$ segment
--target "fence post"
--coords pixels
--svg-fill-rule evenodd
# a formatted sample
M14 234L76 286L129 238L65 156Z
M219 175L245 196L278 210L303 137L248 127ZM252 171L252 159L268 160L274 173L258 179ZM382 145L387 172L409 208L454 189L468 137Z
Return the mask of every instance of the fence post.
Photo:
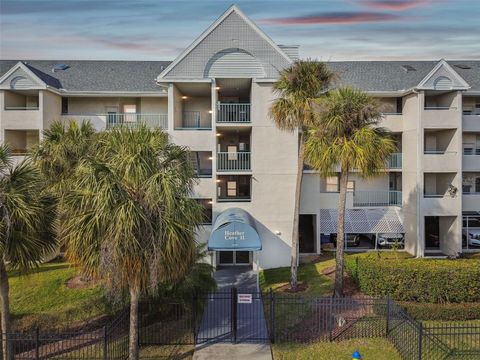
M107 333L107 328L108 327L104 326L103 331L103 360L107 360L108 358L108 350Z
M231 311L232 317L232 322L231 327L232 325L232 331L233 343L236 343L237 337L237 288L233 287L231 292L232 300L231 306L232 305Z
M422 358L423 352L422 348L423 344L422 345L423 339L423 323L421 322L419 322L419 343L418 356L418 360L421 360Z
M39 360L39 330L38 326L35 330L35 359L38 360Z
M196 328L197 330L196 323L196 308L197 300L196 291L193 295L192 300L192 326L193 338L194 346L196 343L197 333Z
M271 343L274 344L275 342L275 300L272 288L270 288L270 321L271 319L270 339Z
M386 302L386 336L387 338L389 334L390 320L390 297L391 296L387 295Z
M330 297L329 311L330 315L328 323L329 333L329 341L332 341L333 339L333 316L334 318L333 311L333 296Z

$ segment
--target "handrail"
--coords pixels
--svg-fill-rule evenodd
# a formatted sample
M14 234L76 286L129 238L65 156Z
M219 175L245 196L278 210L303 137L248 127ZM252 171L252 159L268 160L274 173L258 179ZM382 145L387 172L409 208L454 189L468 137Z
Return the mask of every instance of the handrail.
M61 116L68 119L69 116L82 117L86 119L89 117L99 117L105 119L107 129L111 129L118 126L135 127L141 124L145 124L147 127L167 129L168 127L168 114L156 113L109 113L66 113Z
M424 110L451 110L449 109L456 110L457 108L458 107L451 106L426 106L425 105Z
M383 207L386 206L402 206L402 191L396 190L355 190L353 194L353 205L356 207L366 207L370 206L375 207L379 206Z
M232 171L247 171L251 170L251 152L217 152L217 172Z
M250 123L250 113L251 103L218 103L217 108L217 123Z
M39 106L27 106L23 107L11 106L5 106L4 109L8 111L9 110L39 110Z
M454 151L438 150L424 150L424 154L427 155L438 155L451 154L455 154L458 152Z

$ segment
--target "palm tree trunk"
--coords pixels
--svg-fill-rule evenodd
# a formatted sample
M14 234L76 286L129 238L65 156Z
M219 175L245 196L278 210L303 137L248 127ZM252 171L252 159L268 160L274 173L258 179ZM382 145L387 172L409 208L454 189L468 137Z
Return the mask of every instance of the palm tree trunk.
M2 359L7 360L11 359L13 354L11 353L10 348L11 348L7 338L11 332L11 321L10 317L9 296L9 287L8 276L3 258L0 262L0 291L1 313L2 344L2 352L3 356Z
M299 209L301 193L301 188L303 176L304 158L304 136L302 131L299 140L299 151L298 158L297 173L295 193L294 215L293 222L292 238L291 257L291 271L290 288L294 290L297 288L298 281L297 276L298 267L299 247Z
M336 256L335 281L334 288L334 297L343 297L343 283L344 261L345 227L345 213L346 201L348 178L348 170L342 169L340 175L340 181L338 213L337 222L337 233Z
M130 317L129 340L129 360L139 360L139 345L138 322L138 316L139 292L138 288L131 286L130 289Z

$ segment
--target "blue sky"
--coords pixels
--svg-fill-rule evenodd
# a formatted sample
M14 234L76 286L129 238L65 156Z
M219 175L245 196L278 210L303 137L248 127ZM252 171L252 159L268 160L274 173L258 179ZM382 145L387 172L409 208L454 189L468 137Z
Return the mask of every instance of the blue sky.
M239 0L235 3L277 43L300 45L300 56L328 60L404 59L480 59L480 0L327 0L307 1L265 0L261 1ZM232 1L214 0L130 0L0 0L0 59L105 59L128 60L172 60L231 5Z

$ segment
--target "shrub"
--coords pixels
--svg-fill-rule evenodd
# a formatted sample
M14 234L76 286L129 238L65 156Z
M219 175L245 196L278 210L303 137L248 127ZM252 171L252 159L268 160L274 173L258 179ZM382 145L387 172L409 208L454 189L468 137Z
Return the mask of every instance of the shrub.
M449 303L476 302L480 301L480 261L475 259L447 260L403 259L390 259L374 256L367 257L347 256L346 261L346 271L354 280L362 292L368 295L378 297L384 297L388 295L393 299L399 301L409 301L439 303Z
M480 303L452 303L440 304L424 303L402 302L401 305L412 317L418 320L452 321L463 321L480 319Z

